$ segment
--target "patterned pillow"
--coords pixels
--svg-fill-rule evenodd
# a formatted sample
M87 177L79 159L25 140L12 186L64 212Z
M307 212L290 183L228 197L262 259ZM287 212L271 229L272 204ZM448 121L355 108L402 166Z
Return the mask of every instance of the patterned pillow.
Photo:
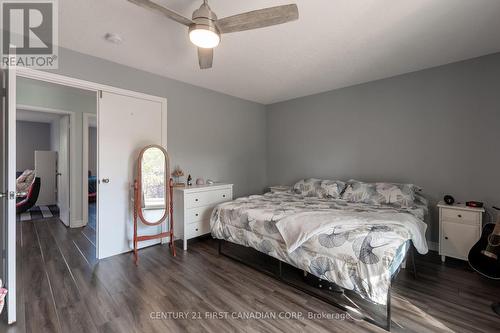
M341 181L331 180L323 180L314 178L310 178L301 180L294 185L293 190L296 194L298 194L309 197L328 198L336 199L341 197L340 196L345 187L345 183Z
M349 181L345 190L342 195L342 199L351 202L358 202L370 204L379 204L376 191L375 184L366 183L355 181Z
M293 191L297 194L304 195L302 196L310 197L317 196L318 190L320 188L321 184L322 181L320 179L310 178L308 179L303 179L297 182L293 187Z
M342 199L352 202L359 202L376 205L385 204L396 204L404 207L412 205L415 200L415 193L419 188L412 184L380 183L366 183L355 181L353 181L348 183L347 187L342 196Z
M337 199L341 197L341 195L345 188L346 184L346 183L341 181L335 180L322 180L320 186L318 190L318 197L323 198Z

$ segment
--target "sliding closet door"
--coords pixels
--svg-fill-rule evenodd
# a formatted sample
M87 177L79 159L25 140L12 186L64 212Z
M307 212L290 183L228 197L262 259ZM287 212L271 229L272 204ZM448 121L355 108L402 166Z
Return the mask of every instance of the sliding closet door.
M133 182L135 175L135 165L138 154L142 147L151 144L162 144L162 104L156 101L148 100L111 93L102 92L102 96L99 100L98 127L99 144L98 155L98 175L99 179L97 236L98 248L98 257L103 258L132 250L133 228ZM138 230L142 234L151 234L160 232L159 227L143 227ZM159 241L153 241L146 245L151 245Z

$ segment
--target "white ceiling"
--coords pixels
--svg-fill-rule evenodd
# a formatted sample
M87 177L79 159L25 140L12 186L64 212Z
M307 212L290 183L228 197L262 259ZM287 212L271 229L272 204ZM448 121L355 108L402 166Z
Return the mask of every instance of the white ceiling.
M213 70L199 70L196 49L188 40L187 28L162 16L134 5L124 0L59 0L60 11L59 22L60 44L64 47L119 63L249 100L267 104L440 65L500 51L500 0L254 0L250 1L210 0L210 5L220 18L246 11L293 2L298 4L300 16L298 21L278 26L251 31L223 35L221 45L216 49ZM155 0L188 17L201 4L202 0ZM106 32L114 32L122 35L123 43L118 45L106 42L103 37Z

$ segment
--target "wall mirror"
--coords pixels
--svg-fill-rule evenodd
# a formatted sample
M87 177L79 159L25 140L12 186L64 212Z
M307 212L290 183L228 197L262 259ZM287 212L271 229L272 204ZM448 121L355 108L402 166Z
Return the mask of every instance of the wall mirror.
M138 171L136 181L137 190L136 205L137 212L142 222L147 225L157 225L165 220L168 215L169 201L169 165L167 153L163 147L156 145L151 145L142 149L139 156L137 167Z

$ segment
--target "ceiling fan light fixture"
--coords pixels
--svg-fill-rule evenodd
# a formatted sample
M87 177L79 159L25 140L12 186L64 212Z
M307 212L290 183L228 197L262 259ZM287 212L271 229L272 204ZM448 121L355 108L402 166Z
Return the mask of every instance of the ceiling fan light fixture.
M283 5L254 10L234 15L219 19L214 11L212 11L208 3L208 0L204 0L200 7L194 11L190 19L166 7L160 5L155 2L159 0L128 0L136 5L153 10L180 24L189 28L189 38L192 43L198 47L198 59L200 69L207 69L212 67L214 53L213 49L218 46L221 41L221 34L225 34L262 28L281 24L297 20L299 16L298 8L296 4Z
M216 29L216 28L204 25L195 24L189 28L189 37L191 42L195 45L201 48L214 48L218 46L221 40L220 35Z

